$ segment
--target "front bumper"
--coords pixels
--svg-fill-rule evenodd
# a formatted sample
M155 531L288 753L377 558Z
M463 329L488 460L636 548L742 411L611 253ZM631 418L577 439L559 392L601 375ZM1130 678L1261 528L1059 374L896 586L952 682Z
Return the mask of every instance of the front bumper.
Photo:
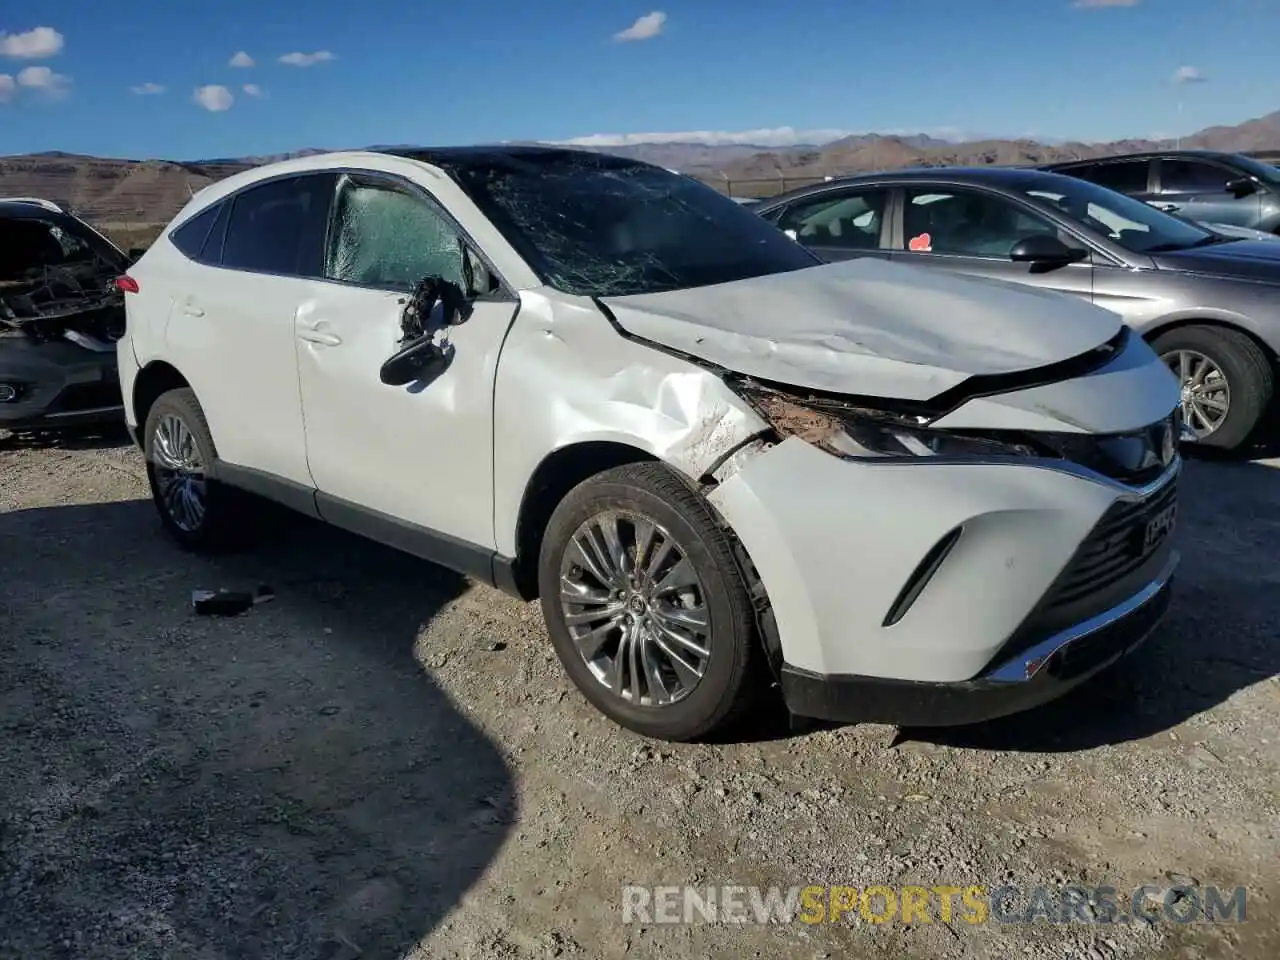
M840 722L879 722L905 726L934 727L963 725L994 719L1047 703L1090 679L1142 644L1158 627L1169 607L1178 554L1172 554L1158 576L1124 602L1080 624L1054 634L1021 653L1007 659L977 679L951 683L935 683L852 676L821 676L784 664L781 674L782 692L789 711L801 716Z
M0 429L17 430L47 429L124 422L116 352L97 353L69 342L38 343L23 337L0 337L0 384L14 387L17 399L0 400Z
M707 497L740 540L767 593L776 634L769 648L795 702L820 715L853 714L847 696L817 689L876 685L920 699L973 693L977 701L1000 668L1071 637L1172 575L1179 460L1145 488L1131 487L1059 461L852 461L833 457L793 437L745 459ZM1038 681L1081 679L1088 671L1073 667L1068 676L1056 667ZM1001 697L1039 697L1039 685L1027 692L999 691ZM902 697L893 697L894 715L902 715ZM888 706L863 713L888 716Z

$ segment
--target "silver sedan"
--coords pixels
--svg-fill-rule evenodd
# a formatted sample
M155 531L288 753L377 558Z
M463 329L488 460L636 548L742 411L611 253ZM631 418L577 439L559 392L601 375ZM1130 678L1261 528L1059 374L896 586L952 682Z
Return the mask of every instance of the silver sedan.
M1242 238L1165 213L1107 188L1064 175L1022 168L918 169L838 179L772 198L755 210L827 260L869 256L1069 293L1113 310L1144 335L1181 381L1183 417L1201 444L1234 449L1251 439L1272 401L1280 337L1280 242Z

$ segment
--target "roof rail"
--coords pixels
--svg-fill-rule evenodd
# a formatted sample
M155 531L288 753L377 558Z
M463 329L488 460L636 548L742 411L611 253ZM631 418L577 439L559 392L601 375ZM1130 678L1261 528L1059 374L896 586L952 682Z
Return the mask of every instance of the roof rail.
M62 207L53 202L46 199L31 197L8 197L0 196L0 202L11 202L26 203L36 205L55 213L60 213L64 212Z

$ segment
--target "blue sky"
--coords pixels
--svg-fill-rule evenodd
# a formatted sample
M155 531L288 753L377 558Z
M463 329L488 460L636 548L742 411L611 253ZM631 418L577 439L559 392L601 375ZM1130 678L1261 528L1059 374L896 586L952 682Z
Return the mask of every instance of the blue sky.
M1187 133L1215 123L1234 123L1280 109L1279 0L802 0L791 5L737 0L475 0L471 2L372 0L336 5L296 0L226 0L198 11L172 0L137 0L121 5L84 0L5 0L0 11L0 155L53 149L116 156L190 159L386 143L444 144L513 139L563 140L596 135L705 134L724 139L783 142L811 132L878 131L1095 139ZM243 51L253 66L229 65Z

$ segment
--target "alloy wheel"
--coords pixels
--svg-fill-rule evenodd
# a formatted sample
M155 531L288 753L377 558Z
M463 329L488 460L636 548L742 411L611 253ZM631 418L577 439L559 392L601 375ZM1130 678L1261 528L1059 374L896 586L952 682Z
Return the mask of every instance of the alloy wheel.
M194 434L179 416L167 413L157 423L153 439L153 466L157 491L163 508L175 526L187 533L192 533L199 529L205 514L207 484L204 465Z
M697 685L705 673L711 652L711 625L704 587L685 551L667 530L645 517L631 512L610 510L592 517L578 527L565 551L560 568L560 601L567 629L581 657L593 676L616 696L634 705L661 707L683 700Z
M1179 349L1165 355L1162 359L1179 380L1181 391L1180 401L1183 422L1192 429L1198 440L1207 437L1219 429L1230 411L1230 387L1227 377L1218 364L1206 355L1195 350Z

